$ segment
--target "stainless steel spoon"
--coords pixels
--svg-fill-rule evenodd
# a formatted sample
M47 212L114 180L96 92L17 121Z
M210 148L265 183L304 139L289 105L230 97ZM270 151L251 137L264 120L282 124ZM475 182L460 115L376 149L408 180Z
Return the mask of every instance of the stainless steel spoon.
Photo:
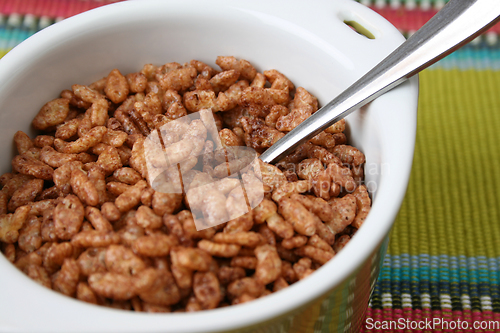
M500 20L500 0L451 0L431 19L406 41L371 70L334 99L312 115L268 149L260 156L261 160L268 163L276 162L292 151L299 145L379 96L398 85L466 43Z

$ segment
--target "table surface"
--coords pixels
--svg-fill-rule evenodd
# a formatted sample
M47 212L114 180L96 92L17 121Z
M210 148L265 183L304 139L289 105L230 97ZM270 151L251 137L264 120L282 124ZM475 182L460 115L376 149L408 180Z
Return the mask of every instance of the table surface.
M459 325L470 329L450 331L499 332L500 328L486 329L494 324L500 325L500 194L497 190L500 186L500 45L498 39L500 25L496 25L485 34L437 63L420 74L420 88L417 136L413 168L407 193L391 235L389 248L369 306L363 332L390 332L394 331L423 332L432 331L425 321L446 320L449 328ZM55 22L76 14L115 1L103 0L18 0L12 1L0 0L0 57L33 33ZM407 36L421 26L445 4L445 0L359 0L383 15ZM402 330L381 327L389 321L396 321ZM327 320L323 320L323 327L318 326L315 332L329 332ZM446 325L435 325L435 331L445 330Z

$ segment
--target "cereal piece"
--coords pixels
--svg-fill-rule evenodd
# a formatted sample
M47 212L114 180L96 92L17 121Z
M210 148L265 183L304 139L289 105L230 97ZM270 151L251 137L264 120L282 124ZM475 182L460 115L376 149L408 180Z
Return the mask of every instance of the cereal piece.
M347 145L336 145L331 151L334 155L338 157L342 162L342 163L351 165L355 166L359 166L365 162L365 158L364 154L360 152L357 148Z
M262 177L262 182L266 185L270 186L272 190L274 190L279 187L287 183L285 175L281 171L280 169L273 165L269 164L263 162L259 159L261 175Z
M346 125L345 119L341 119L341 120L335 123L326 129L325 130L326 134L327 133L335 134L344 132L345 128L345 123Z
M82 253L77 259L77 263L79 267L81 275L88 276L94 273L101 272L106 272L105 258L106 250L105 248L89 248Z
M101 213L105 219L109 221L114 222L120 219L121 215L121 213L114 203L110 202L105 202L101 207Z
M153 234L146 236L142 236L138 238L133 242L132 247L134 252L140 255L151 257L156 257L165 256L169 254L170 250L173 246L178 245L176 239L172 236L161 234Z
M195 112L199 111L203 109L207 109L215 112L219 111L219 109L214 91L199 90L195 90L190 92L186 92L183 96L183 102L187 110L192 111L190 112Z
M112 244L116 244L120 243L121 238L117 233L111 232L106 232L94 230L86 230L80 232L74 236L71 240L71 244L76 247L88 248L89 247L104 247Z
M340 159L326 149L322 147L315 145L312 144L308 146L307 155L308 158L315 158L320 160L323 165L327 165L330 163L334 163L340 165L341 165L341 163Z
M259 281L264 285L266 285L276 280L280 276L281 272L281 260L277 252L275 247L267 244L256 247L255 251L255 255L257 259L257 266L255 272L255 278Z
M285 75L274 69L270 69L272 70L267 70L263 73L268 81L272 83L271 88L274 89L284 90L288 92L288 91L292 91L295 88L293 84Z
M41 266L43 260L41 255L35 252L31 253L23 256L15 261L14 264L18 269L23 270L28 266L31 265ZM15 256L15 251L14 254Z
M250 232L243 232L221 233L217 233L213 238L214 241L218 243L224 243L237 244L243 246L254 247L263 241L262 236L257 233L249 231Z
M313 246L307 245L301 247L296 249L294 252L298 255L304 257L308 257L322 265L324 264L334 256L334 254L330 252L322 250Z
M95 294L86 282L80 282L77 284L76 293L76 298L79 300L92 304L98 304L97 299Z
M18 245L20 249L21 249L27 253L31 253L41 247L42 243L41 230L41 220L33 215L28 217L23 226L19 231Z
M273 105L269 113L265 118L265 124L270 127L272 128L276 128L276 124L278 119L283 116L287 115L289 112L288 108L284 106L280 105Z
M106 95L112 102L117 104L123 102L127 97L129 93L129 85L127 79L122 75L118 69L113 69L107 77L105 86L104 91Z
M192 248L178 247L171 253L171 257L175 257L175 261L173 258L172 262L183 267L187 268L191 270L203 271L207 271L209 269L212 258L208 253L202 250L197 248Z
M139 293L139 297L145 302L163 306L167 306L175 304L180 301L180 295L179 290L177 286L171 273L165 270L160 273L152 286L149 290Z
M9 198L9 194L8 196L7 190L3 190L3 188L0 192L0 214L7 214L7 209Z
M191 87L194 83L194 79L197 75L196 68L189 66L183 68L175 69L165 74L159 81L162 88L164 90L172 89L178 91L182 91L186 90Z
M226 233L241 232L249 231L253 226L254 222L253 221L253 216L252 211L249 211L249 212L236 218L229 221L228 222L224 228L224 232Z
M40 160L50 166L54 168L58 168L63 165L72 161L76 161L78 158L78 156L74 154L66 154L58 152L50 146L45 146L47 147L43 147L40 153Z
M79 230L82 224L84 216L84 208L78 197L70 194L63 199L54 209L54 224L56 235L61 239L71 239Z
M298 201L305 207L314 214L318 216L322 221L329 221L333 219L334 213L330 204L326 201L320 198L316 197L310 195L306 196L298 194L291 194L290 198Z
M334 233L339 233L345 229L349 225L354 221L356 213L356 197L352 194L348 194L341 198L336 198L330 201L333 212L332 220L326 221L326 224L331 228Z
M256 299L256 297L254 297L248 294L245 293L240 296L235 298L234 298L231 304L232 305L242 304Z
M94 206L99 203L99 194L93 183L89 179L86 173L80 169L76 168L72 172L70 181L71 187L73 191L83 203L87 205Z
M227 111L237 107L241 97L242 93L245 89L249 87L249 83L245 80L241 80L231 85L225 92L220 92L217 98L217 104L221 112L222 111Z
M293 237L285 239L281 242L283 248L290 250L291 249L300 247L304 245L308 242L308 238L304 236L300 235L298 235ZM317 235L312 235L315 236Z
M280 131L287 132L291 131L306 119L313 113L312 108L308 106L300 108L295 108L285 115L279 117L276 122L276 129Z
M92 183L96 190L98 195L98 200L99 204L103 204L104 202L108 201L108 194L106 191L106 184L104 172L101 167L96 164L92 164L88 170L87 174L88 180Z
M142 134L141 132L130 118L125 110L120 108L126 104L128 100L127 100L115 111L114 116L121 124L123 128L124 131L129 135L137 135ZM133 103L135 100L133 97L130 101Z
M83 164L78 161L74 161L63 165L55 170L53 174L53 180L55 184L61 193L66 194L70 193L71 187L71 183L70 185L72 170L79 169L83 168Z
M114 195L118 196L124 193L132 187L131 185L128 185L124 183L116 182L111 182L113 181L106 183L106 187L107 191L108 191Z
M335 242L335 234L333 230L325 223L324 224L321 220L317 219L316 226L316 232L319 237L325 241L330 245L333 245Z
M45 135L37 135L33 141L35 147L42 148L46 146L53 146L54 138L53 136Z
M264 74L257 72L254 78L251 82L250 86L255 87L264 88L264 87L266 83L266 78L264 75Z
M17 155L12 161L12 166L15 171L22 174L29 175L33 176L33 177L45 180L52 180L54 170L46 164L32 157L25 155Z
M66 258L72 257L74 252L73 246L68 242L59 243L59 244L55 243L48 249L43 258L43 266L47 271L48 273L52 274L58 270L61 266Z
M100 99L95 101L89 109L87 109L86 115L89 114L89 118L91 122L92 126L105 126L109 117L108 116L108 108L109 106L107 101L102 99Z
M61 152L69 154L72 154L84 152L90 148L100 143L103 137L107 130L107 128L103 126L96 126L91 129L86 133L75 141L70 142L65 146Z
M139 204L142 192L147 186L147 183L143 180L141 180L121 194L116 198L115 203L116 207L122 212L125 212L133 208Z
M9 212L14 212L18 207L22 206L27 205L31 202L34 201L37 195L41 193L43 188L44 182L42 179L33 179L28 181L20 188L15 191L12 195L7 207Z
M236 280L242 279L242 278L246 276L246 273L244 269L240 267L233 267L223 266L225 267L221 267L217 274L219 280L222 285L226 285Z
M165 214L171 214L179 210L182 205L182 201L183 197L182 194L176 193L167 193L155 192L153 195L152 206L153 210L157 215L162 216Z
M276 238L274 234L270 228L264 224L262 224L258 227L258 231L263 237L264 243L274 246L276 245Z
M256 69L246 60L242 59L238 60L232 56L218 56L216 60L216 64L225 71L233 69L241 73L241 77L251 82L255 77L257 73Z
M106 175L112 174L116 170L117 170L123 166L121 160L120 156L117 149L113 147L108 146L99 156L97 163L104 171Z
M244 277L244 278L236 280L230 283L227 288L228 295L233 298L240 296L244 294L247 294L254 297L258 297L265 291L265 287L260 281L255 278L249 277Z
M38 265L33 264L29 264L24 268L24 272L32 279L36 282L48 288L51 288L52 284L50 278L48 274L44 268Z
M197 243L197 247L207 252L213 256L230 258L237 255L240 249L240 245L234 244L225 244L215 243L211 241L203 239Z
M22 206L17 208L13 214L4 214L0 215L0 241L7 243L13 243L17 241L19 236L19 231L22 227L28 216L30 210L30 206Z
M29 149L34 147L34 145L32 141L29 136L25 133L21 131L17 131L14 135L14 142L16 146L17 150L19 154L23 154L29 150Z
M115 130L111 129L108 127L107 131L103 137L102 139L102 143L116 148L121 146L124 144L128 137L127 133L124 132L120 130Z
M187 237L179 220L177 216L169 214L164 214L163 217L163 223L167 228L170 234L174 235L177 239L181 245L189 247L193 244L191 239Z
M59 240L57 236L55 228L55 224L53 218L54 207L51 207L50 209L43 212L43 218L42 222L41 231L42 241L47 242L54 242Z
M127 167L122 167L122 168L115 170L113 174L113 177L119 181L126 184L133 185L135 184L142 179L141 175L138 172L131 168Z
M218 72L210 66L206 64L203 62L196 60L191 60L190 62L191 66L195 67L198 73L205 78L209 79Z
M147 78L143 73L139 72L137 73L131 73L126 75L126 79L129 86L130 92L133 93L143 92L146 88L147 82Z
M73 91L69 90L63 90L60 95L62 99L63 98L68 99L69 101L70 106L73 106L77 108L86 110L87 109L91 106L91 103L84 101L80 98L75 95ZM67 118L66 116L66 120L70 120L76 118L74 117L70 117L70 115L69 114ZM70 114L72 110L70 108Z
M240 75L239 71L232 69L228 70L226 70L217 74L212 77L209 81L215 92L216 93L227 90L227 89L237 81Z
M129 249L122 245L110 245L107 249L105 255L104 261L107 269L111 272L127 275L134 275L145 269L146 265L142 259L136 255Z
M335 137L334 139L333 135L325 132L321 132L309 140L311 143L328 149L329 148L333 148L336 144Z
M251 269L255 270L257 266L257 258L256 258L252 256L236 256L231 259L231 261L230 265L233 267L241 267L247 269Z
M288 182L295 182L299 180L298 176L297 175L294 171L290 170L284 170L283 173L285 176Z
M154 213L154 211L150 208L146 206L140 206L137 210L136 216L137 222L138 225L144 228L156 229L161 227L163 225L162 218Z
M279 211L287 221L291 223L297 233L307 236L312 236L316 231L316 221L313 214L308 211L304 206L297 201L289 198L282 198L279 202Z
M35 129L40 130L45 130L57 125L63 123L68 115L69 111L69 100L62 98L58 98L60 99L55 99L45 104L40 110L37 115L33 120L32 124Z
M109 272L107 273L95 273L91 274L88 278L88 282L90 287L96 294L107 298L111 298L115 300L127 300L136 295L133 289L133 283L131 277L124 275L116 273Z
M351 192L356 189L357 185L352 176L351 170L347 167L343 167L338 164L334 163L329 163L326 171L332 179L332 181L340 185L348 191Z
M282 277L280 276L274 281L273 286L273 292L276 292L280 290L284 289L289 286L288 282Z
M350 239L350 236L348 235L343 235L338 238L333 246L333 248L335 252L339 252L339 251L346 246Z
M356 228L358 228L362 225L368 214L370 210L371 201L369 195L365 186L361 184L353 193L353 195L356 199L357 212L354 220L351 225Z
M175 253L181 248L175 247L170 251L170 256L172 264L171 269L173 276L179 288L186 290L192 289L193 277L193 270L187 267L181 266L178 261L178 257Z
M300 180L292 183L284 183L273 191L272 198L275 202L279 202L283 198L288 197L294 193L302 193L306 192L310 190L312 186L311 182L304 180Z
M198 272L194 274L193 283L193 291L196 298L199 303L203 309L212 309L216 308L219 303L222 299L221 294L219 282L216 276L213 272Z
M230 129L224 128L226 129L222 129L219 133L219 136L223 147L234 146L244 146L244 142L232 131Z
M298 279L301 280L305 278L314 272L315 271L311 269L311 265L312 265L311 259L307 258L303 258L293 265L293 270L295 273Z
M257 117L265 118L269 113L273 105L277 104L268 90L264 88L253 87L249 87L242 91L240 100L240 104L244 107L248 107L248 111L250 115Z
M94 207L87 206L85 209L85 215L86 217L90 222L96 231L101 231L105 232L112 231L113 227L107 219L102 215L100 210Z
M75 296L79 279L79 268L75 260L73 259L66 258L63 263L61 268L53 282L53 289L71 297Z
M271 146L284 136L285 134L271 127L265 125L264 121L260 119L251 119L244 117L241 121L246 134L245 135L245 140L247 145L255 149L263 148L267 148Z
M309 238L307 244L313 246L322 250L325 251L329 252L333 254L335 253L332 248L327 242L317 235L316 234Z
M75 84L73 86L72 84L72 89L75 96L86 102L91 103L93 103L98 100L104 98L104 96L97 91L87 86Z
M150 289L153 285L159 274L166 270L161 271L152 267L148 267L139 271L137 274L133 275L133 279L132 279L134 291L138 293L144 292Z

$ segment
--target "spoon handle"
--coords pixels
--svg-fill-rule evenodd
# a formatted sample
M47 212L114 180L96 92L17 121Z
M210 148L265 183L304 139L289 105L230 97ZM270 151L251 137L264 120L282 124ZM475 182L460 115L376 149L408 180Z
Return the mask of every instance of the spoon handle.
M299 145L366 104L447 55L481 33L500 19L500 0L451 0L432 18L420 29L388 56L372 69L338 96L308 118L268 149L260 156L261 160L267 163L276 162L291 152Z

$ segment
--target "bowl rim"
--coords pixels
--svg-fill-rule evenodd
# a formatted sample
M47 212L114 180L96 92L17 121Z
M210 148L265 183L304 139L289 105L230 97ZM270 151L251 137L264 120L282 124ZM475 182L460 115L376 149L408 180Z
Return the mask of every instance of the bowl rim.
M395 175L392 183L387 185L383 190L392 193L392 200L384 196L378 197L363 227L349 243L344 251L339 252L334 259L320 268L317 272L306 279L292 285L282 292L278 292L245 304L207 311L158 315L120 311L86 304L80 301L63 296L48 290L46 295L71 306L73 302L93 313L101 313L118 322L125 321L124 330L134 330L138 327L144 331L157 331L160 324L176 332L218 330L228 330L263 322L289 313L317 299L338 285L356 271L356 270L384 240L390 229L403 199L409 179L413 155L416 121L415 127L406 129L409 134L408 145L409 151L401 157L400 172ZM72 32L84 29L91 21L97 29L106 23L99 23L99 19L114 19L118 20L120 16L142 11L145 5L163 7L171 5L184 6L201 3L199 0L166 2L159 0L135 0L115 3L76 15L44 29L26 40L11 51L0 60L0 78L8 78L4 84L8 84L20 64L35 52L46 48L47 43L57 43L67 40ZM372 45L383 49L383 53L387 54L404 40L398 30L382 17L368 8L356 2L348 0L336 0L334 7L346 13L353 13L369 20L376 28L379 36ZM306 29L328 43L332 42L312 19L299 20L288 13L279 14L279 6L285 4L292 8L301 0L276 1L271 4L258 0L252 2L223 0L213 0L211 6L238 8L245 10L258 10L260 5L264 13L282 17ZM416 77L396 89L410 91L413 100L408 101L411 117L416 117L416 107L418 92L418 81ZM5 274L12 274L20 279L29 279L9 263L12 269L7 269ZM329 9L332 5L327 0L317 0L315 4ZM7 260L0 255L0 266L6 266ZM7 306L0 301L0 309ZM375 225L375 218L379 224Z

